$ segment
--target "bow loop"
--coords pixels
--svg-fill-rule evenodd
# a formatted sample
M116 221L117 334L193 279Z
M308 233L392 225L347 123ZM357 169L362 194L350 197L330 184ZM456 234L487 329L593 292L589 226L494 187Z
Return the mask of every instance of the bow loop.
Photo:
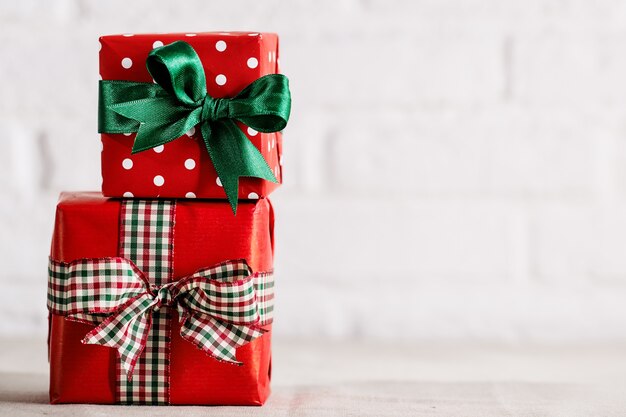
M289 119L291 107L291 98L289 92L289 82L287 77L281 74L271 74L259 78L246 87L232 99L231 112L231 117L240 121L246 125L251 127L258 131L267 133L280 131L285 128Z
M191 107L197 107L201 101L207 95L205 74L200 59L195 51L187 42L178 41L165 46L156 48L151 51L146 61L146 65L148 70L156 82L166 91L173 96L183 105Z
M178 303L186 308L188 313L192 315L207 315L224 322L237 325L253 325L258 323L260 319L257 304L254 282L254 277L250 268L245 260L236 260L222 263L209 268L199 270L192 275L176 283L174 295ZM232 308L236 299L236 308Z

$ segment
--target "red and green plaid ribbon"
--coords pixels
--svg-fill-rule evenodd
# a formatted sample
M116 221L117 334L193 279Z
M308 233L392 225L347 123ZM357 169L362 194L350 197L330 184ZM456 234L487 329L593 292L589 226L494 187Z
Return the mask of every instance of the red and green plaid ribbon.
M123 203L120 253L129 257L80 259L67 263L49 259L48 308L54 314L98 325L83 338L83 343L98 344L114 348L118 351L120 368L118 375L118 398L121 403L144 404L167 404L169 399L169 308L176 307L181 325L181 336L216 359L236 364L236 349L263 334L262 325L271 323L273 308L273 273L254 273L244 260L231 260L198 271L177 281L171 281L174 202L129 200Z

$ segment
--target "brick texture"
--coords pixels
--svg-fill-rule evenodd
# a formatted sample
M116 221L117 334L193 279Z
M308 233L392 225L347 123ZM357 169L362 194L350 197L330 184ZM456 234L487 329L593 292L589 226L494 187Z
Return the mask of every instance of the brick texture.
M0 276L0 335L45 333L45 273L56 198L61 190L92 190L100 188L98 136L96 130L97 41L99 34L156 31L243 30L277 31L281 36L281 68L292 80L293 116L285 133L284 165L285 185L273 195L277 210L277 334L285 336L415 340L470 339L485 341L626 341L626 61L626 2L615 0L500 0L384 1L378 0L225 2L185 1L22 0L0 2L0 198L0 258L3 267Z

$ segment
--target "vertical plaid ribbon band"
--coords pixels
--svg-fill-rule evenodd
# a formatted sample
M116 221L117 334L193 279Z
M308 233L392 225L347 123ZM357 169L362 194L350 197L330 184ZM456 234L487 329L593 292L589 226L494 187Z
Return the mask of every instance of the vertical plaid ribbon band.
M175 202L159 200L123 200L120 217L119 255L134 262L139 270L143 271L150 284L157 286L165 285L172 279L173 267L173 236L174 230ZM117 361L117 389L118 401L123 404L168 404L169 398L170 324L169 326L170 312L167 307L149 314L144 314L136 326L145 326L145 346L134 367L134 378L129 380L125 371L122 360ZM118 350L122 359L124 354Z
M83 343L103 345L117 349L119 358L117 369L117 400L123 404L169 404L169 365L172 309L176 308L181 324L181 336L218 360L239 364L235 356L236 349L262 335L262 325L272 323L274 275L270 272L253 273L245 260L226 261L208 268L201 269L189 276L173 281L173 244L175 201L157 201L127 200L122 202L119 257L86 259L80 259L67 263L49 259L48 307L51 312L97 326L83 338Z

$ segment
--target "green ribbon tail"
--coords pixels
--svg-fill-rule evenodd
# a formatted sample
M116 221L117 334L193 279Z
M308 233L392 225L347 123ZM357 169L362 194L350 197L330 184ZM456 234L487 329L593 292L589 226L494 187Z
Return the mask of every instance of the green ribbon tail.
M232 210L236 214L238 198L239 177L252 177L264 179L275 183L279 182L260 152L232 120L221 120L213 123L206 122L202 123L201 130L207 150L219 177Z

